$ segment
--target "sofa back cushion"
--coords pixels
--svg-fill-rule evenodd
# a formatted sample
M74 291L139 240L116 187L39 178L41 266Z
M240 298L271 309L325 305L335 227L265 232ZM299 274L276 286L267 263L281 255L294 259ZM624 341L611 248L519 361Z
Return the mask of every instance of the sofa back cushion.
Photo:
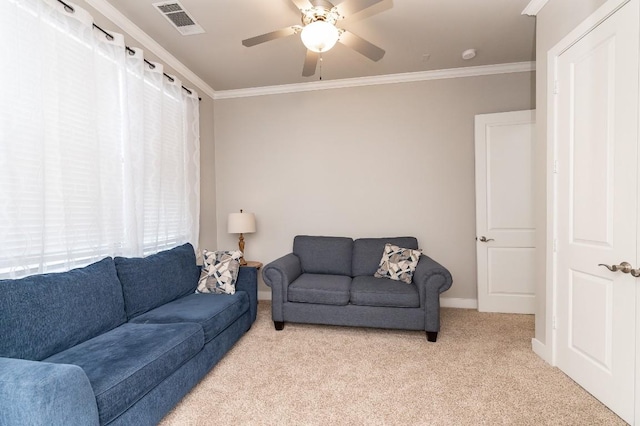
M122 290L112 258L107 258L83 268L74 269L66 272L37 275L15 280L0 280L0 357L18 358L38 361L65 350L117 327L126 321Z
M187 243L178 247L157 253L144 258L133 258L115 257L115 263L118 277L122 285L127 316L130 319L173 300L195 291L200 274L200 268L197 264L194 249L191 244Z
M404 248L413 249L418 249L418 243L416 238L412 237L390 237L388 238L362 238L354 240L353 251L353 263L352 268L353 272L353 276L373 276L377 270L381 260L385 246L388 243Z
M296 236L294 239L293 252L300 259L301 267L303 273L343 275L351 276L353 239L345 237L309 236Z

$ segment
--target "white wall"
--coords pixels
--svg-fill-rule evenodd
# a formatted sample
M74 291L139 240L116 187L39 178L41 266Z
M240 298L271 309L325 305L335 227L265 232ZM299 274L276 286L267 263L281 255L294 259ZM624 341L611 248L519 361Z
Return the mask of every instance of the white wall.
M214 113L216 189L218 224L218 249L231 249L237 247L237 236L226 233L226 216L241 209L257 214L258 233L246 235L246 258L267 263L291 251L293 237L298 234L364 237L411 235L417 237L423 251L445 265L453 273L454 285L443 297L476 299L474 155L474 115L533 108L533 72L518 73L285 94L216 100Z

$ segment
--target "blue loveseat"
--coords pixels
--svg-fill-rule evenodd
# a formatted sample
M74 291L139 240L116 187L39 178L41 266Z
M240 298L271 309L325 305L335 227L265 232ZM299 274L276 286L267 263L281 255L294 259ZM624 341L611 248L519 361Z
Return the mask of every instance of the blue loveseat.
M224 355L255 321L257 298L255 268L240 268L235 295L194 294L200 274L192 245L185 245L143 258L107 258L85 267L62 273L38 275L16 280L0 280L0 425L155 425Z

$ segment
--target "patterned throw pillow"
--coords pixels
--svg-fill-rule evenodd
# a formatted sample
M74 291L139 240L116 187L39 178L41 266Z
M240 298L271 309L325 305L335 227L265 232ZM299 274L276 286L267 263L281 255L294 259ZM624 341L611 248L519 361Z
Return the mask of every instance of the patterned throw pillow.
M380 278L387 278L408 283L412 283L412 278L419 260L421 254L421 250L402 248L392 244L386 243L378 269L373 276Z
M212 251L203 250L203 260L204 262L196 293L235 294L235 285L237 280L239 269L239 259L243 256L241 251Z

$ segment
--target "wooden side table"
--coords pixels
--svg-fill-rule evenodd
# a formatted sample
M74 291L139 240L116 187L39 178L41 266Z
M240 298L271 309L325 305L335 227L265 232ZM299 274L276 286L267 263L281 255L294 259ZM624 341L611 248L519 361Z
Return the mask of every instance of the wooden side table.
M245 265L240 265L243 267L252 267L257 269L258 271L263 265L263 263L256 261L247 261L247 264Z

